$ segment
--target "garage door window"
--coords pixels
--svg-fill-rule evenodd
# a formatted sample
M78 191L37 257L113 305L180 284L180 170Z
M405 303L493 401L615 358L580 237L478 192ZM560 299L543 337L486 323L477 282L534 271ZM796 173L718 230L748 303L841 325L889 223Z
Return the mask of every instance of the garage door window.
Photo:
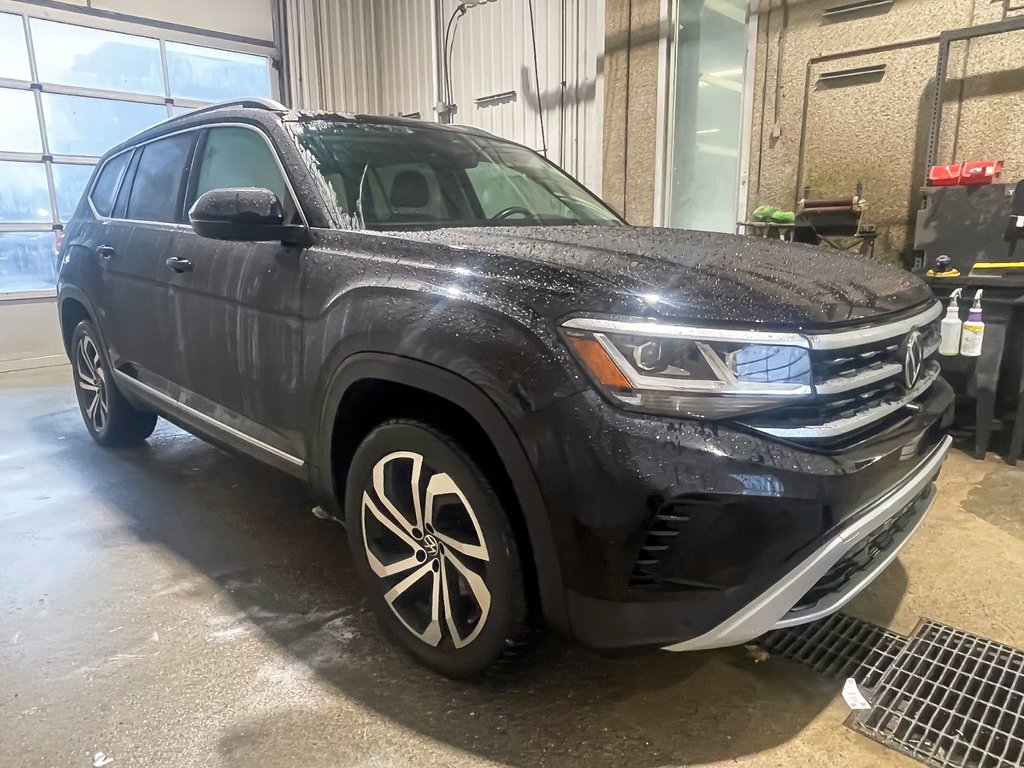
M47 222L51 220L50 202L47 183L46 170L41 164L26 162L17 162L5 161L0 163L0 222L8 223L29 222Z
M257 95L270 95L270 80L269 63L266 57L177 43L167 42L166 51L170 92L173 97L211 101L220 101L235 98L238 94Z
M0 56L0 77L21 80L27 80L31 78L27 46L23 30L23 22L22 17L12 14L0 14L0 41L3 45L4 56Z
M268 55L193 44L209 37L139 24L104 30L114 23L80 13L31 9L0 14L0 136L0 293L54 290L54 233L73 215L98 158L111 147L151 125L219 100L273 96ZM134 214L168 221L177 218L175 201L142 199L132 201ZM113 185L128 159L125 154L108 185L98 184L92 196L100 213L111 214ZM231 42L223 45L263 50L253 45ZM155 173L156 169L146 164L139 173Z
M156 95L163 95L159 40L39 19L31 19L31 33L40 81L85 88Z
M82 196L93 171L93 167L83 165L54 163L52 166L53 180L57 201L57 205L61 222L66 223L74 213Z
M7 152L32 153L42 153L42 144L34 96L31 92L2 88L0 92L0 114L3 118L0 122L0 144Z

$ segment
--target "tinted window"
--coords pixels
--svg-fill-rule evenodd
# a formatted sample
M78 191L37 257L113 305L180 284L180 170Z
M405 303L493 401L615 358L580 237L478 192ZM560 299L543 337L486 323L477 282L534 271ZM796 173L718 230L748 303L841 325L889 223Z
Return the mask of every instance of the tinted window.
M275 157L262 135L250 129L237 127L225 127L210 129L203 150L196 188L192 196L192 200L213 189L235 187L255 187L271 189L286 205L288 200L285 183Z
M195 136L192 131L144 145L135 176L127 210L127 218L146 221L173 222L178 220L181 187L186 161Z
M117 155L109 160L103 167L99 174L91 195L92 202L98 213L104 216L110 216L113 206L114 196L121 173L131 155L130 151Z

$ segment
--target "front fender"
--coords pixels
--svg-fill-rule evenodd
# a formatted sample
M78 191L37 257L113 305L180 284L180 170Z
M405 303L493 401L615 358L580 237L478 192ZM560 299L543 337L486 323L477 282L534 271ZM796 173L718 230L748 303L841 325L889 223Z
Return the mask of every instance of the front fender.
M536 574L543 613L550 625L569 631L560 561L555 543L550 519L531 464L512 426L491 398L474 383L455 373L426 362L388 353L363 351L348 355L332 373L324 386L316 427L309 433L316 436L316 445L309 455L315 462L311 467L311 479L320 498L334 499L336 495L331 465L333 427L340 403L351 386L365 379L385 380L420 390L445 399L467 412L488 436L509 476L523 515Z

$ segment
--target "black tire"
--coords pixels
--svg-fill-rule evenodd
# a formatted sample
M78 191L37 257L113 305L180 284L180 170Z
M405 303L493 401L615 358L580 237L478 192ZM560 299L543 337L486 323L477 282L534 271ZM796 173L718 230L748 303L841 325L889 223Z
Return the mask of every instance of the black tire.
M515 537L505 511L485 473L452 439L425 423L393 419L374 429L358 447L351 463L346 486L346 519L350 543L357 569L378 619L403 648L426 666L449 677L464 678L479 675L516 648L525 632L528 616L521 563ZM398 519L382 500L379 489L404 520ZM420 517L415 513L414 486L420 500ZM414 482L419 455L419 483ZM432 623L435 604L439 619ZM390 529L377 512L392 523Z
M71 345L71 359L75 388L82 417L92 438L101 445L111 447L125 447L142 443L151 435L155 428L157 417L154 413L138 410L129 404L117 387L112 375L108 357L103 349L93 325L85 319L77 325L73 333Z

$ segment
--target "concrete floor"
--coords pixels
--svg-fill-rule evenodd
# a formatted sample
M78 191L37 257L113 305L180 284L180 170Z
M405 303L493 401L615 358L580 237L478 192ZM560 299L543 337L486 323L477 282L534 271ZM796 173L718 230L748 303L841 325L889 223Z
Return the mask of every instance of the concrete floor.
M95 447L80 421L66 368L0 376L0 766L90 766L97 750L114 758L111 768L134 766L514 766L655 767L685 765L816 766L911 766L916 764L842 727L847 711L838 695L839 684L782 659L756 665L739 649L608 661L551 639L511 675L479 684L453 683L425 671L387 643L361 603L341 527L313 518L304 486L246 459L229 456L163 423L146 448L116 452ZM1024 647L1024 504L1024 473L994 459L978 463L957 452L946 465L936 508L896 563L850 607L850 612L907 634L926 615L1014 645Z

